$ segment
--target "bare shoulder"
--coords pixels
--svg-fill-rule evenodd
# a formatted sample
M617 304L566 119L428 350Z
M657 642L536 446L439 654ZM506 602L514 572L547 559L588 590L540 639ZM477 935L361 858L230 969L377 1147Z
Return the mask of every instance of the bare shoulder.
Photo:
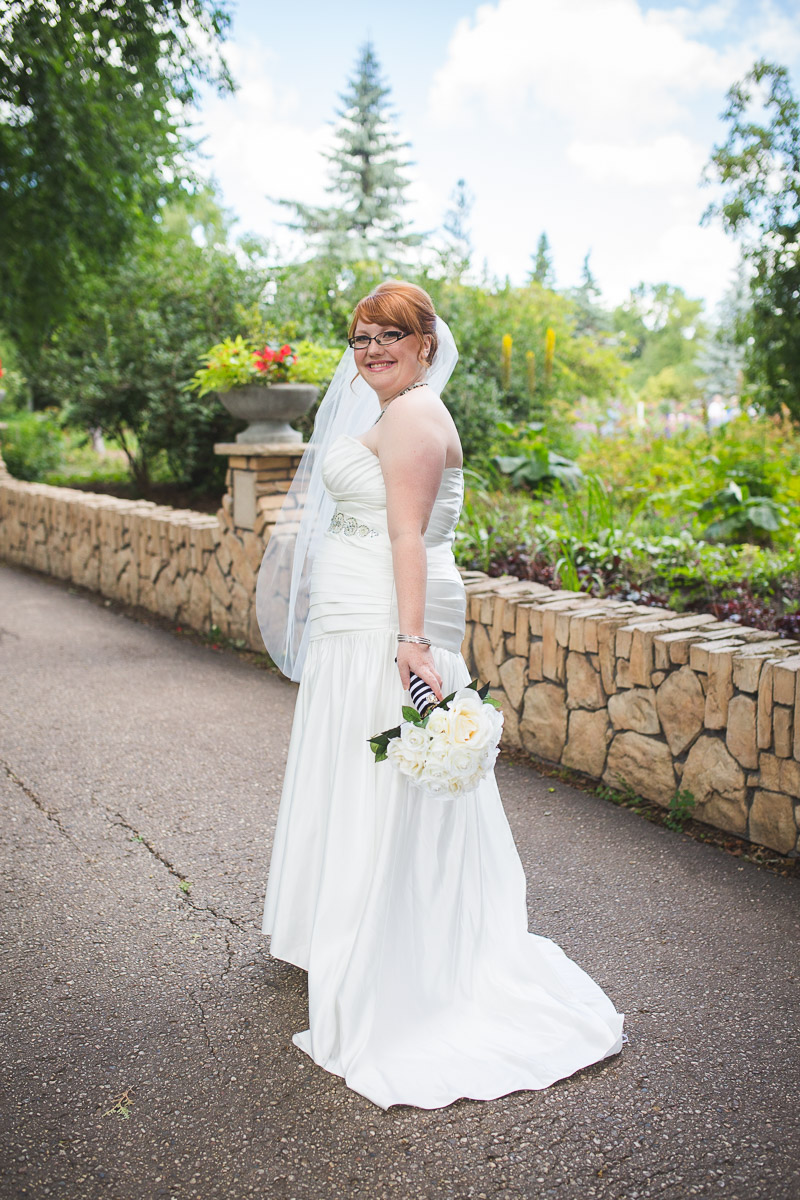
M445 455L447 466L456 467L461 465L463 458L458 431L449 411L439 395L427 385L414 389L397 398L390 403L379 426L379 440L418 448L425 443Z
M413 388L397 397L390 402L386 411L386 420L393 418L395 422L401 418L402 414L411 413L418 416L427 414L436 415L445 407L439 395L426 384Z

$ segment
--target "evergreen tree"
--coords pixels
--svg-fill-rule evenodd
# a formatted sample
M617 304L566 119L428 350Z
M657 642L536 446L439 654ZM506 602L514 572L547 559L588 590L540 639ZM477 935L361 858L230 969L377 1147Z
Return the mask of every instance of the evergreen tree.
M555 277L549 241L546 232L542 231L538 241L536 252L533 257L533 266L529 275L529 282L536 283L545 288L553 289L555 284Z
M590 264L590 253L587 253L583 262L580 285L570 290L568 294L575 307L575 331L582 336L594 336L610 330L612 322L611 315L604 310L600 304L601 290L592 272Z
M446 238L445 245L440 254L442 264L448 277L458 280L470 269L473 250L469 224L474 202L474 197L468 188L464 179L459 179L450 199L450 206L444 215L443 228Z
M341 99L335 149L326 155L330 165L328 190L337 201L329 207L313 207L290 201L280 201L295 211L296 219L288 225L317 240L323 252L338 260L378 259L394 266L402 261L403 251L420 243L420 236L408 233L403 214L409 182L403 172L410 165L403 155L409 144L398 140L388 100L390 89L382 82L379 63L369 41L361 49L354 75Z

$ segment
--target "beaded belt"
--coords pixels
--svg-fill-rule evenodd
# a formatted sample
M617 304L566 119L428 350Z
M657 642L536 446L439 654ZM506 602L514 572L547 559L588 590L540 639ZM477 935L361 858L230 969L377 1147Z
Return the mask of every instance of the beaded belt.
M380 536L380 531L366 524L359 522L354 516L345 514L337 510L334 514L327 530L334 532L341 532L348 536L368 537L373 538Z

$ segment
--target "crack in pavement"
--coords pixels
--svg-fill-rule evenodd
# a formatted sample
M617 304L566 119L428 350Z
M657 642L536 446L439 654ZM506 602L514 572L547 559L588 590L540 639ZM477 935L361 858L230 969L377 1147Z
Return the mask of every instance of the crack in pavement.
M211 1040L208 1030L208 1019L204 1008L202 1002L193 990L190 994L192 1000L200 1012L200 1026L208 1049L215 1062L218 1062L216 1051Z
M87 847L77 841L63 824L57 814L48 808L40 798L17 774L8 762L0 758L0 764L11 781L58 830L61 835L82 855L86 855ZM118 812L114 814L93 793L91 799L111 824L128 830L171 875L182 883L188 883L187 877L149 842L138 830ZM195 912L207 912L218 922L224 922L236 929L239 934L247 936L250 931L236 918L219 912L211 905L197 903L187 891L180 889L183 898ZM235 953L228 931L223 929L226 951L226 962L219 976L223 982L232 969ZM116 894L120 894L112 887Z
M170 874L181 882L188 882L187 877L166 856L161 853L128 821L118 812L114 814L93 794L91 798L110 824L129 831ZM85 854L86 847L78 843L62 823L57 814L47 808L40 798L16 773L4 759L0 759L0 764L11 781L81 854ZM200 905L186 892L182 891L183 898L195 912L207 912L218 922L226 922L241 934L246 935L248 931L236 918L220 913L210 905ZM217 1055L208 1030L208 1016L201 1000L192 989L189 994L200 1014L200 1024L207 1047L214 1061L218 1062ZM223 983L233 967L235 952L229 931L223 927L222 932L225 944L226 960L218 978ZM116 893L121 901L122 896Z
M49 809L31 788L27 786L8 763L0 758L0 762L8 777L39 810L48 820L56 826L59 831L75 848L84 853L86 848L78 844L61 822L57 814Z
M128 830L171 875L182 883L188 883L188 878L163 854L159 851L128 821L118 811L112 815L118 819L113 821L111 812L97 798L93 796L102 809L111 824ZM237 918L218 912L211 904L198 904L187 891L181 889L182 896L194 911L210 913L219 922L226 922L237 930L240 934L247 935L248 931ZM220 982L224 980L233 967L234 952L228 931L223 930L227 957L227 961L220 974Z

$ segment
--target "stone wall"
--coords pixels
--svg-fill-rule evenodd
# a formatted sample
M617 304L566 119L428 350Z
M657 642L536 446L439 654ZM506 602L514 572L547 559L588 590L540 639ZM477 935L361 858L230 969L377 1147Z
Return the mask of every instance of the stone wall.
M0 457L0 560L24 565L83 586L124 603L139 606L203 632L215 626L222 635L263 651L255 614L255 581L265 546L305 445L218 446L217 451L229 456L226 493L216 516L64 488L13 480Z
M699 819L791 855L800 852L800 644L701 614L685 614L549 589L535 584L463 571L468 597L468 620L463 652L472 673L490 684L505 713L504 742L618 788L623 784L665 807L679 789L693 793ZM0 558L75 582L124 603L138 605L203 632L215 625L223 636L263 650L254 613L255 579L266 542L304 446L217 447L230 458L226 494L216 516L13 480L0 460Z
M624 786L665 807L680 789L692 793L698 819L790 855L800 853L800 645L763 631L717 620L709 614L687 614L558 591L512 578L464 577L468 594L468 629L463 651L472 673L490 684L505 713L504 742L617 787Z

